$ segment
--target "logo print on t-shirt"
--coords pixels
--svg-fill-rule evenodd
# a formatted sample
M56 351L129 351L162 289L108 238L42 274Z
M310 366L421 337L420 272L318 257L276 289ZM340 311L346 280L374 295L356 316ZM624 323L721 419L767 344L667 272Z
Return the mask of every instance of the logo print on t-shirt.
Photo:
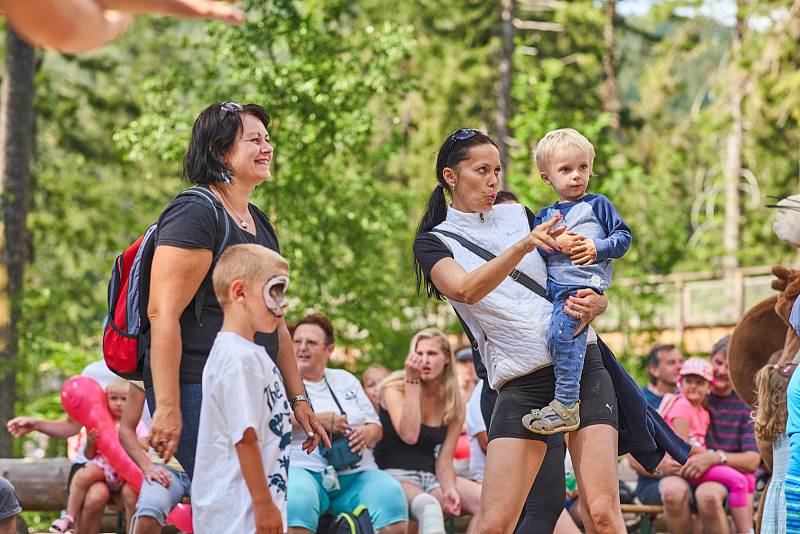
M286 479L281 474L277 473L271 475L269 479L269 485L276 488L280 492L286 493Z
M277 400L278 401L283 396L280 383L276 381L271 385L265 388L264 389L264 393L267 397L267 403L269 411L272 412Z

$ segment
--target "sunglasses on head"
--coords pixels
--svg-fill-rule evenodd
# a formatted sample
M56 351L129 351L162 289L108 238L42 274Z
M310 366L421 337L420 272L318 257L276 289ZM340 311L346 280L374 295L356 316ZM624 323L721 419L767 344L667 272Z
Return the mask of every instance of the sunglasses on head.
M243 111L243 106L237 102L227 101L220 104L220 116L223 116L227 113L235 113Z
M481 132L476 129L466 128L462 128L457 130L451 135L449 139L448 150L448 158L450 153L457 142L464 141L471 138Z

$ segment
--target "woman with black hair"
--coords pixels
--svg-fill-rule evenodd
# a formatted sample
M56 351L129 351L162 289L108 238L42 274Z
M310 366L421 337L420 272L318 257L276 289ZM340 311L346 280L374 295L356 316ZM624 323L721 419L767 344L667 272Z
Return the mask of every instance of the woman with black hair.
M530 432L520 423L523 416L538 405L545 405L555 389L554 374L545 338L552 305L543 297L520 283L519 271L540 285L546 285L546 266L536 250L558 248L555 238L566 229L555 220L533 227L533 214L520 204L493 205L499 188L500 158L495 142L477 130L459 129L442 144L437 159L437 184L419 226L413 250L419 290L424 286L429 296L449 300L486 365L490 386L499 392L489 428L489 439L477 531L503 533L512 531L525 503L526 496L543 461L561 463L557 469L541 469L554 480L536 481L551 494L561 492L550 524L543 520L521 524L519 532L551 532L564 502L563 457L547 453L547 437ZM587 350L581 386L581 428L570 435L569 443L578 476L578 486L586 504L585 524L591 532L625 532L618 501L616 396L610 376L603 366L596 343ZM568 313L582 321L579 331L607 308L607 297L584 290L568 300ZM465 239L495 255L489 262L470 250Z
M214 340L222 325L223 315L211 285L212 262L227 246L253 242L280 253L277 238L268 218L249 201L255 187L271 178L270 167L273 151L267 130L269 119L264 109L257 105L227 102L208 106L196 119L184 161L184 173L187 180L199 188L197 195L180 195L165 210L159 219L154 256L152 260L148 311L151 344L145 355L144 383L148 406L154 411L149 444L166 460L174 454L191 478L193 474L199 420L203 369ZM291 336L282 322L274 333L257 333L255 339L278 364L295 417L308 437L303 446L309 453L321 438L327 441L323 428L317 420L304 392L297 366Z

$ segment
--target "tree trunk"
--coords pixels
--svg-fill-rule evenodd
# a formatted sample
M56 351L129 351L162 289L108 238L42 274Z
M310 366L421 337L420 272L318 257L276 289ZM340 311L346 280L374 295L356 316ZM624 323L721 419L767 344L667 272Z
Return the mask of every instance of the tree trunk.
M616 9L616 0L607 0L606 5L604 30L603 34L604 42L604 52L602 61L605 78L602 90L602 98L604 109L610 116L610 126L615 132L619 130L620 126L620 113L621 105L617 96L617 92L614 59L614 53L615 41L614 36Z
M17 301L22 286L25 257L27 200L30 178L30 169L33 153L33 103L35 62L34 49L17 35L10 27L6 27L6 57L0 96L0 173L2 189L1 203L3 230L0 234L0 422L4 423L12 417L16 395L16 370L18 350L17 324L19 319L19 307ZM0 432L0 457L11 456L11 436L6 432Z
M746 79L741 67L741 50L745 24L743 9L743 2L738 2L737 20L732 38L730 71L731 81L729 87L730 94L729 107L731 115L731 122L727 142L726 159L724 171L724 182L725 200L723 242L724 250L723 267L727 273L738 267L738 254L740 238L740 219L741 215L739 182L741 178L743 130L742 123L742 109L744 97Z
M513 40L513 0L501 0L501 40L502 46L499 67L498 99L496 117L496 126L501 162L503 169L508 169L509 155L509 141L511 134L508 124L511 117L511 97L512 71L512 58L514 49Z

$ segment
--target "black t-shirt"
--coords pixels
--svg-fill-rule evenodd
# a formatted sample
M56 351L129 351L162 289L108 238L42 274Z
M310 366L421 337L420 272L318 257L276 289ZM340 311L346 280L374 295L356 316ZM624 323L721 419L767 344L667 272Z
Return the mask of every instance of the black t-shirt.
M432 268L441 260L445 258L453 258L452 252L442 240L430 232L426 232L417 236L413 245L413 253L415 258L420 264L425 277L429 279ZM473 359L477 375L480 379L485 379L487 376L486 370L478 352L473 347ZM535 215L527 206L525 209L531 231L534 227ZM468 335L470 335L466 328L466 326L459 317L461 323Z
M208 201L202 198L186 196L176 200L166 208L160 219L157 232L156 246L167 245L190 249L206 249L215 253L223 239L225 226L221 216L231 217L224 210L212 209ZM223 314L213 290L211 280L212 264L197 293L203 293L202 312L198 323L194 297L180 317L182 352L180 368L180 381L186 383L201 383L204 366L217 334L222 326ZM237 221L230 219L230 234L225 248L238 244L259 244L280 253L277 237L266 216L250 203L249 209L256 226L255 236L240 228ZM269 334L257 333L254 342L264 347L273 359L277 357L278 345L277 331ZM145 374L150 375L149 359L146 359Z

